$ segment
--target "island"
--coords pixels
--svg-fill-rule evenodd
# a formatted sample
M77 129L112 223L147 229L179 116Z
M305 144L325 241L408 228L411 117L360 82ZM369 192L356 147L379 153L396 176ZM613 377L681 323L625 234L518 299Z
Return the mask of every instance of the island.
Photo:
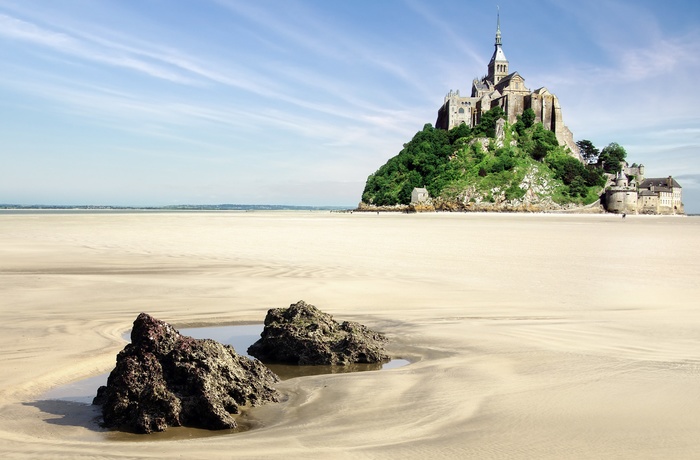
M681 185L672 177L646 178L644 165L627 162L625 148L614 141L600 150L589 140L574 141L573 134L564 123L559 98L544 87L531 91L526 87L524 78L517 72L511 72L503 50L500 23L498 18L494 51L483 78L473 80L471 96L461 96L459 92L450 90L439 109L435 126L427 123L400 152L368 177L357 211L403 211L414 212L437 211L562 212L684 215Z

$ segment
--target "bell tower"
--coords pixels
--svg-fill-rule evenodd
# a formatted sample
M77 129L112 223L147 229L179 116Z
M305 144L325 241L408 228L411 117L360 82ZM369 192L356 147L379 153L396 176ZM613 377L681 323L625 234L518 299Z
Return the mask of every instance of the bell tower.
M497 28L495 40L495 49L492 57L488 65L488 72L487 79L495 85L503 78L508 75L508 62L502 49L501 33L500 26L500 9L497 15Z

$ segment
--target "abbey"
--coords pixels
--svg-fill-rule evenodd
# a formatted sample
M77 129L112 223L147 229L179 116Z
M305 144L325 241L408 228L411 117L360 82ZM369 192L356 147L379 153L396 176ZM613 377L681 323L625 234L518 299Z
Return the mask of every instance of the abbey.
M471 127L479 123L482 115L493 107L500 106L506 114L508 123L515 124L518 115L528 108L532 108L536 116L535 122L542 123L546 129L554 132L559 143L569 148L571 155L580 158L579 151L574 142L572 133L564 123L558 98L544 87L531 91L526 87L524 78L516 72L509 72L509 63L503 52L499 16L497 22L494 53L488 65L488 74L481 79L475 78L472 85L471 97L461 96L458 90L449 92L445 97L444 102L438 113L436 128L448 130L463 123Z

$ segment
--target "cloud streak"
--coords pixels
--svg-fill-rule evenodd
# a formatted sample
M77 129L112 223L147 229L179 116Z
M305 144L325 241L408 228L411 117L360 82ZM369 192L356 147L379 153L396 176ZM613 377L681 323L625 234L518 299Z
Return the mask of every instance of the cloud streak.
M462 1L441 0L433 6L417 0L391 0L353 4L304 0L243 2L230 0L173 3L139 2L65 0L62 4L0 0L0 50L6 58L0 80L0 104L11 113L8 143L24 152L33 151L37 165L51 154L25 134L39 121L49 129L64 129L60 136L76 151L102 150L101 145L117 146L124 152L153 152L153 162L172 152L172 169L186 178L197 158L220 167L207 173L255 186L254 175L272 171L269 183L295 183L321 176L331 184L345 183L343 192L360 184L428 122L434 122L443 95L456 84L468 87L472 78L484 72L493 42L496 9L473 6L466 12ZM560 97L566 121L578 138L581 133L602 145L613 140L632 146L651 165L666 152L665 164L688 165L688 175L700 171L700 165L687 153L698 145L698 94L684 89L682 98L674 96L675 87L691 88L700 66L700 29L690 21L683 27L670 27L653 13L656 5L625 0L573 4L552 0L536 12L520 1L506 6L509 15L507 51L513 70L519 70L531 85L546 86ZM201 177L192 175L192 190L210 190L203 165ZM159 169L148 162L150 155L134 155L144 171ZM72 168L93 167L76 161ZM265 196L264 185L254 193ZM119 165L119 155L108 160Z

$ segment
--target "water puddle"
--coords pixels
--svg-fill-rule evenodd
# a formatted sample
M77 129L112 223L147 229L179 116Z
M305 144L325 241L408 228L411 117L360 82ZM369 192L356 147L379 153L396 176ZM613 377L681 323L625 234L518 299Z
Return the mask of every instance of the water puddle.
M218 326L208 327L186 328L178 329L181 334L199 339L207 338L233 346L237 353L252 358L247 353L247 348L253 343L259 339L264 326L260 324L252 325ZM386 363L364 364L358 364L343 366L304 366L275 364L267 366L283 380L299 377L327 374L384 370L392 369L408 365L409 361L402 359L395 359ZM96 376L54 388L42 395L42 400L52 400L86 404L91 404L99 386L107 384L108 373ZM123 338L130 340L129 332Z

